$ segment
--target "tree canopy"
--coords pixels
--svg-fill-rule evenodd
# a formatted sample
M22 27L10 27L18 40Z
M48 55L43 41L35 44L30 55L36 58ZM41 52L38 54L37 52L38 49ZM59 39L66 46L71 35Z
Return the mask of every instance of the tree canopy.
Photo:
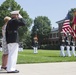
M27 12L22 9L24 8L20 8L22 7L18 4L16 4L18 3L14 1L16 0L7 0L3 2L0 7L0 37L1 35L1 29L4 24L4 17L6 16L10 16L10 12L14 10L20 10L20 13L23 17L24 18L26 19L26 26L19 29L20 40L22 40L24 36L27 32L29 27L31 26L32 22L32 20L29 16Z
M32 29L32 39L36 34L38 36L39 44L41 41L44 37L48 37L48 36L51 31L51 21L47 18L49 17L43 16L39 16L37 17L36 17L34 21L34 25Z
M22 41L25 46L25 44L28 45L26 38L27 40L27 36L30 40L30 33L28 36L29 28L32 24L32 20L29 16L27 12L25 10L24 11L22 7L21 9L21 6L16 2L14 1L16 0L7 0L3 2L0 7L0 37L2 37L2 27L4 24L4 17L8 16L12 16L10 14L10 12L16 10L20 10L20 13L26 21L26 26L19 28L19 37L21 43ZM29 40L28 39L28 41L29 41Z

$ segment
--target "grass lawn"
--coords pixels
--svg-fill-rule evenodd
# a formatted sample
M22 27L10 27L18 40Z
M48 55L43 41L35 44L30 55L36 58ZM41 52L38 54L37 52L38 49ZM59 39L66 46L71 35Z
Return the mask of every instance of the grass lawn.
M33 54L33 50L24 50L23 52L19 52L18 62L19 64L24 63L24 64L27 63L42 63L55 62L71 62L76 61L76 57L72 56L73 57L60 57L60 51L56 50L40 50L39 49L38 54Z
M71 62L76 61L76 57L72 56L73 57L60 57L60 51L56 50L40 50L39 49L38 54L34 54L33 51L33 50L24 50L23 52L19 52L18 59L18 64L22 64L31 63L43 63L56 62ZM1 58L2 54L0 51L0 65L1 63Z

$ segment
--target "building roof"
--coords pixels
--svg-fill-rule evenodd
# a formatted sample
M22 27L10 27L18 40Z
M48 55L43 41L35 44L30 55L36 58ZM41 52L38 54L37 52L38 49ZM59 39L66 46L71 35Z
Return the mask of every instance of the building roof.
M63 23L64 21L64 19L61 20L56 22L56 23L60 24L58 23Z
M58 28L55 28L51 29L51 33L52 32L58 31Z

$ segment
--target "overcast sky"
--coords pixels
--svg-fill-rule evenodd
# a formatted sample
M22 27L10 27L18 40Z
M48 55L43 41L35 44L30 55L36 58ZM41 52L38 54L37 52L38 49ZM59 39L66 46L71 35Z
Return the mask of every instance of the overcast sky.
M57 27L56 21L58 21L64 18L65 18L66 15L69 9L70 11L71 8L75 8L76 6L76 0L14 0L19 4L20 4L22 8L28 12L29 16L33 19L38 16L46 16L51 20L52 26L53 27ZM0 0L0 6L4 1L6 0Z

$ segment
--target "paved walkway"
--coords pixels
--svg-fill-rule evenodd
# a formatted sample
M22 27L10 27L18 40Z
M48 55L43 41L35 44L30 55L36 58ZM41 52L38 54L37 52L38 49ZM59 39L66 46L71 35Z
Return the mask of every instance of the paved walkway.
M6 72L0 71L0 75L76 75L76 62L63 62L61 63L47 63L33 64L21 64L17 65L17 69L20 70L20 73L16 74L7 74Z

